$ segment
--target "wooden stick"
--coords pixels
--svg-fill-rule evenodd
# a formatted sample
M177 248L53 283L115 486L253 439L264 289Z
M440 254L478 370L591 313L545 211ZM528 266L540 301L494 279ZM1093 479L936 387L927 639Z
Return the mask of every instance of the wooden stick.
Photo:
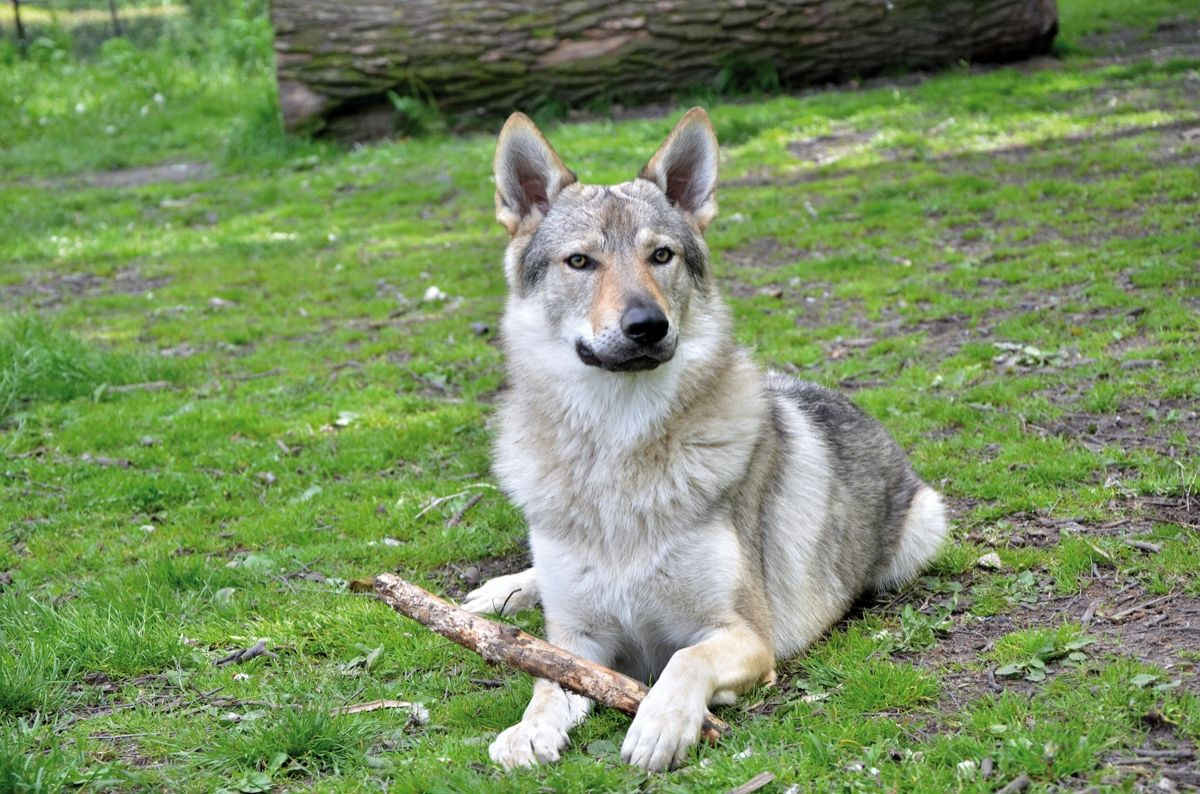
M510 625L498 623L467 612L392 574L381 574L376 577L375 586L378 597L398 612L478 654L487 662L516 668L537 677L554 681L566 689L633 716L648 691L647 686L629 677L566 651ZM700 736L711 743L716 743L729 728L725 721L706 713Z

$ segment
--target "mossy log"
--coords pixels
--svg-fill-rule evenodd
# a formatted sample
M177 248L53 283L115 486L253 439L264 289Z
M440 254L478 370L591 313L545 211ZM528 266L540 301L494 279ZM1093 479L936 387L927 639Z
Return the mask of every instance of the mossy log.
M281 108L287 129L362 141L394 134L399 118L393 98L411 97L452 118L505 115L514 109L660 100L687 89L743 79L787 89L896 69L936 66L960 61L1001 62L1047 53L1057 31L1056 0L612 0L534 0L526 2L471 0L273 0L271 7Z

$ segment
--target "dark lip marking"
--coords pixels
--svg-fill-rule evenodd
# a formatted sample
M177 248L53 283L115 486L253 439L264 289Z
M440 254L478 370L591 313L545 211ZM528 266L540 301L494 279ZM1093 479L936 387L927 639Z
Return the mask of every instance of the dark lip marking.
M622 372L645 371L654 369L672 359L675 351L656 351L619 360L603 360L581 339L576 342L576 352L581 361L586 365L600 368L610 372Z

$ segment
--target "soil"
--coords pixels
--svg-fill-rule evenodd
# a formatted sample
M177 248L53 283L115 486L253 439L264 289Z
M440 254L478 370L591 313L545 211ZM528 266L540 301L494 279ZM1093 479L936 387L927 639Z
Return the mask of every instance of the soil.
M835 162L852 153L875 138L877 133L871 132L867 133L844 130L830 134L797 140L788 145L788 150L799 159L818 165L824 165Z
M1139 30L1120 29L1084 37L1080 43L1086 51L1102 53L1096 60L1101 64L1118 64L1149 60L1160 65L1174 59L1200 59L1200 22L1180 18L1162 21L1150 36Z
M143 275L137 267L125 267L108 277L89 272L67 273L52 270L35 272L24 281L2 287L3 303L14 306L28 302L38 309L56 308L69 299L78 298L89 298L108 295L142 295L164 287L172 280L165 276L150 277Z
M450 563L440 566L426 575L438 594L459 601L472 589L492 578L522 571L532 566L532 559L527 548L505 555L489 557L479 560Z
M1108 447L1124 450L1146 449L1174 459L1200 451L1200 414L1194 400L1139 397L1125 402L1116 413L1068 412L1048 423L1045 428L1034 427L1035 431L1072 441L1094 452L1099 452ZM1083 395L1065 395L1059 391L1048 395L1054 404L1070 407ZM1125 362L1146 361L1147 366L1158 366L1150 360L1130 359Z
M1039 598L1035 604L1024 604L1008 613L986 618L958 617L954 630L941 638L937 646L912 659L921 666L937 670L944 689L936 710L952 718L970 702L982 696L1009 691L1030 697L1045 684L1017 678L996 676L994 666L979 661L990 650L998 639L1017 630L1037 627L1054 628L1067 621L1085 623L1087 635L1098 640L1085 650L1090 657L1125 656L1162 668L1167 676L1151 685L1177 683L1182 690L1200 694L1195 661L1181 656L1182 651L1194 650L1200 642L1200 599L1183 595L1155 598L1135 583L1121 588L1116 581L1095 579L1078 595ZM1200 783L1200 770L1195 747L1151 712L1143 718L1153 727L1142 745L1152 753L1119 751L1106 754L1112 784L1132 778L1136 791L1165 777L1180 785ZM1050 678L1065 669L1059 662L1050 663ZM1179 755L1162 754L1163 748L1173 748ZM1141 762L1130 766L1129 759L1141 757ZM1051 583L1042 581L1042 590Z

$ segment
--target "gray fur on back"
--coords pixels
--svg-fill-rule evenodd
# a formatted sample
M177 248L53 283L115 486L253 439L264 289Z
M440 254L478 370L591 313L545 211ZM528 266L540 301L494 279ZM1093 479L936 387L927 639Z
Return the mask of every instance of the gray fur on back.
M789 401L801 410L818 433L829 455L834 473L826 516L819 545L825 566L846 583L858 583L860 592L867 590L890 562L899 543L909 506L923 482L914 471L904 452L881 424L864 412L848 398L828 388L772 372L766 379L766 387L773 398Z

